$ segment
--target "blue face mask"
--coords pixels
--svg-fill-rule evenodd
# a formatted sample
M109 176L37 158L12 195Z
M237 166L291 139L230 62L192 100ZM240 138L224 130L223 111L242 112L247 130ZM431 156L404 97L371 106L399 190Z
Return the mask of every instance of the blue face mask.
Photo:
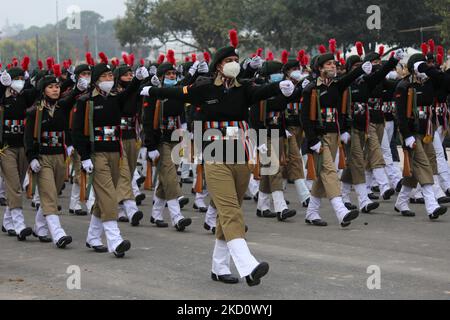
M270 77L269 82L273 83L280 82L283 80L283 74L279 73L280 74L274 74L270 75Z
M178 81L176 79L172 80L168 79L164 79L164 87L172 87L176 85Z

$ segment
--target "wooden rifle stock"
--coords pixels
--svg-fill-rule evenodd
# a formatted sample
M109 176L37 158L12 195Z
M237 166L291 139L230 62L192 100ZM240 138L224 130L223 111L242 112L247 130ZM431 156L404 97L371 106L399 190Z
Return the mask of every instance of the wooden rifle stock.
M195 188L195 192L198 193L202 193L203 191L203 169L204 169L202 164L198 164L197 167L197 175Z
M147 166L146 177L144 185L144 189L148 191L152 189L153 180L152 173L152 162L151 160L147 160Z
M80 201L83 203L85 203L87 199L86 194L86 189L87 179L86 172L83 170L81 170L80 179Z
M261 172L260 159L260 155L258 151L257 156L255 167L253 172L254 180L259 181L261 180Z
M310 153L308 153L307 168L307 180L309 181L313 181L317 179L316 169L315 166L314 155Z
M30 169L28 174L29 176L29 182L27 188L27 197L28 199L32 199L33 197L33 173L31 169Z

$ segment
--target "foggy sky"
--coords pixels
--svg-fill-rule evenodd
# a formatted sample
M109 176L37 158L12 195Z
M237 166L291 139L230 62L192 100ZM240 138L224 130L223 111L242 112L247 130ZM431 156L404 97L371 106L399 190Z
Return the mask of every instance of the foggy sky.
M26 28L34 25L39 26L43 26L49 23L55 24L56 18L56 0L0 0L0 28L5 25L6 19L8 19L10 24L23 24ZM64 19L67 15L67 8L72 5L76 5L80 7L82 11L87 10L95 11L101 15L107 20L115 18L118 16L123 16L125 12L125 0L58 0L59 4L59 16L60 20Z

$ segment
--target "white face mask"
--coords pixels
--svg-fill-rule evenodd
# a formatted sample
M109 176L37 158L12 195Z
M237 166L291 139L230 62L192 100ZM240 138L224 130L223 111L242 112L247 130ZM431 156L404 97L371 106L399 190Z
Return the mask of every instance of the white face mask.
M235 62L229 62L231 63L226 63L223 67L223 75L228 78L233 79L237 78L241 70L239 63Z
M25 81L23 80L13 80L11 84L11 87L15 92L20 93L21 93L25 85Z
M98 86L99 86L100 90L101 90L107 94L109 94L114 86L114 81L102 81L104 82L100 82Z
M301 71L300 70L296 70L292 72L291 71L290 78L298 82L300 82L304 77Z

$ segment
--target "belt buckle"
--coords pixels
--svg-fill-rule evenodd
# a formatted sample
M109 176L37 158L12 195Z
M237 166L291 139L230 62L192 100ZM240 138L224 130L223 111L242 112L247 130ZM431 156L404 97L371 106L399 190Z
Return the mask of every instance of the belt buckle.
M420 111L419 112L419 119L423 120L427 119L427 112L422 110Z
M58 137L55 136L50 138L50 143L53 145L57 145L59 141Z
M354 110L355 114L364 114L365 112L365 107L360 103L355 103L355 105Z
M115 136L115 129L104 129L104 133L105 137L111 138Z
M226 138L232 140L237 140L239 137L239 127L227 127L226 130Z
M128 120L124 118L122 118L121 121L121 126L128 126Z
M11 131L12 133L17 134L21 132L21 126L19 125L15 125L11 126Z

